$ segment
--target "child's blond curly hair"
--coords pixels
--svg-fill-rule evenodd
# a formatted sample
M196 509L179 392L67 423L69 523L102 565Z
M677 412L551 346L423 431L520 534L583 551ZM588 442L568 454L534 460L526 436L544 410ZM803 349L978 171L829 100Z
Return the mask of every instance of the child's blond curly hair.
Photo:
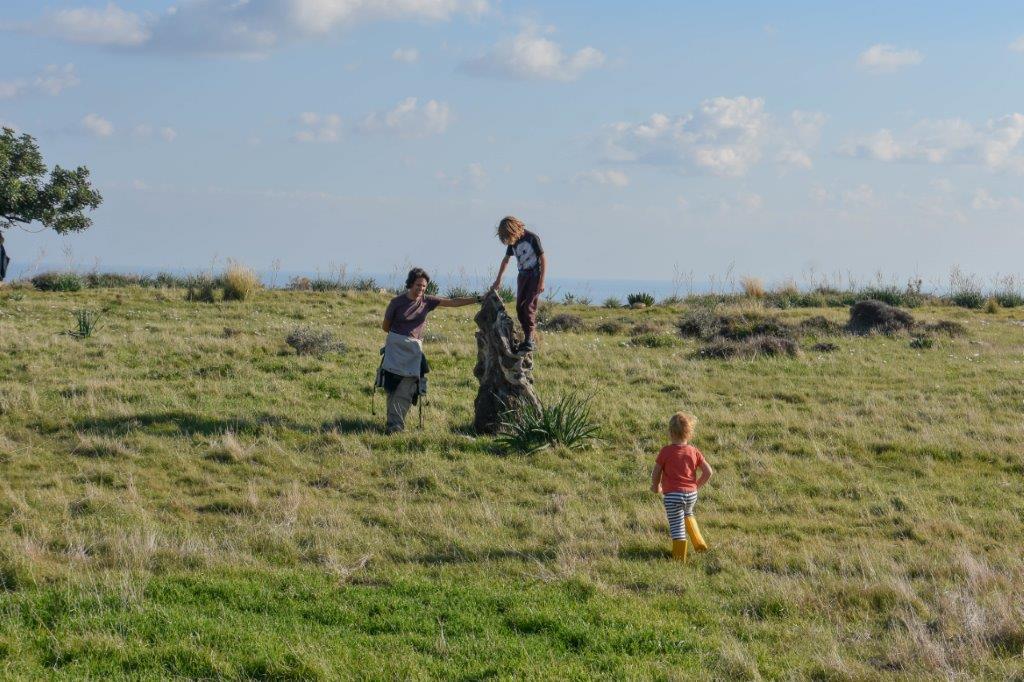
M497 227L497 234L499 239L503 244L510 245L515 243L518 239L522 237L525 231L525 226L523 222L514 216L507 216L500 221Z
M683 441L687 441L692 437L694 428L695 418L680 411L673 414L669 421L669 432L673 439Z

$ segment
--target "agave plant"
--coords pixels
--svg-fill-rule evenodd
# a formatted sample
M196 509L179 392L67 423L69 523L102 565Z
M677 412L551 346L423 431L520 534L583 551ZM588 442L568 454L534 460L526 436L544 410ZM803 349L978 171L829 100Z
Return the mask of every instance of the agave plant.
M552 446L563 446L570 449L583 449L591 440L596 440L599 427L593 420L590 411L589 401L566 395L555 404L538 407L526 404L519 409L506 410L502 415L497 440L499 444L508 449L531 454Z

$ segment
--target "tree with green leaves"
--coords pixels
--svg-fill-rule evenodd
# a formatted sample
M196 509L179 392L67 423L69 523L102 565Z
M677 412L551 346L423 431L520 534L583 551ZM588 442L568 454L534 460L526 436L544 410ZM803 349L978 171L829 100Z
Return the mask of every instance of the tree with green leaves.
M34 138L28 134L16 135L14 130L4 127L0 137L0 232L16 225L36 222L61 234L86 230L93 222L84 211L95 209L102 201L101 195L89 184L89 171L84 165L70 171L55 164L47 179L47 168Z

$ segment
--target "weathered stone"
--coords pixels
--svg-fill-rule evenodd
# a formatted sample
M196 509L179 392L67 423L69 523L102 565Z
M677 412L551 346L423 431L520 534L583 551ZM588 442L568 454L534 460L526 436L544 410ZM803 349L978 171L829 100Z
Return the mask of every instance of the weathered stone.
M495 433L499 426L500 416L504 411L517 408L525 402L538 408L540 404L533 387L532 366L532 353L516 354L514 350L516 343L513 320L507 313L499 296L493 291L485 295L475 319L478 329L477 335L478 360L473 372L480 384L475 402L474 428L479 433Z

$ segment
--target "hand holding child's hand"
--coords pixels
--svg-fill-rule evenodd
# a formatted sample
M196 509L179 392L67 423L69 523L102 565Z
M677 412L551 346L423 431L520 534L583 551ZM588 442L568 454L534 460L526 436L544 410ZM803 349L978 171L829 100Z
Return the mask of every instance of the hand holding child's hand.
M651 492L656 493L661 493L661 487L660 483L658 484L652 484L651 488Z

